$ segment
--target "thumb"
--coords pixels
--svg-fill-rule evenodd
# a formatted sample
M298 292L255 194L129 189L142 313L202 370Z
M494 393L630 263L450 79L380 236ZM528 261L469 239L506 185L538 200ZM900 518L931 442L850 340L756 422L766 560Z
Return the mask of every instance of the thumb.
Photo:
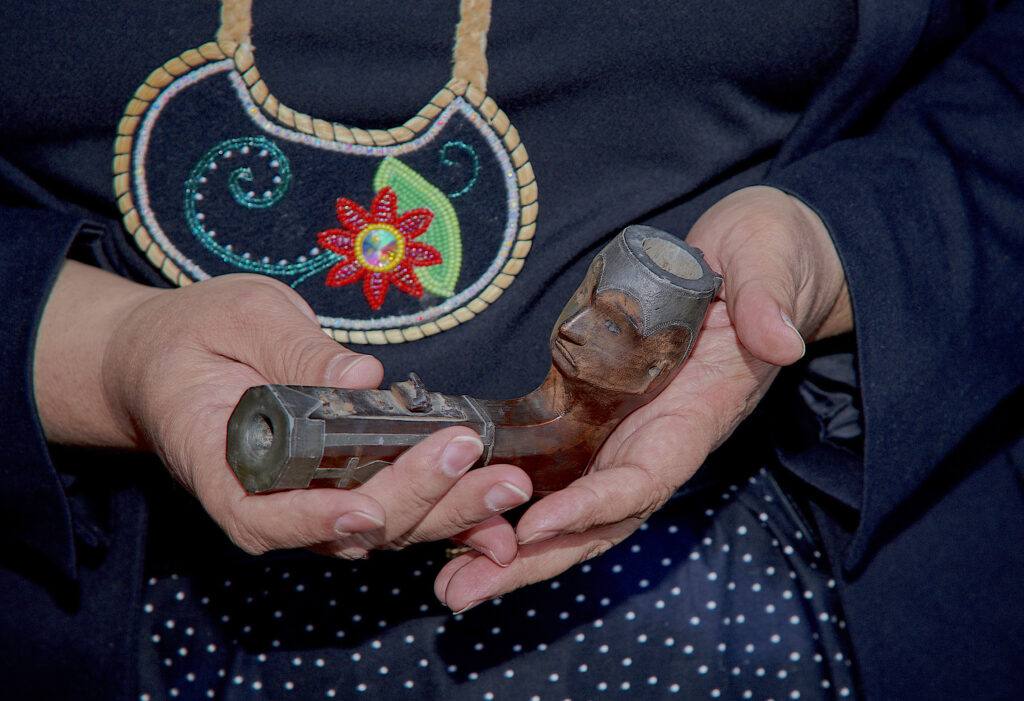
M700 248L711 266L720 271L724 279L722 294L726 301L730 319L743 346L758 359L776 365L788 365L800 359L805 351L804 339L796 327L798 295L806 278L808 246L798 235L805 227L804 215L785 194L768 187L751 187L736 192L724 198L707 210L693 226L687 237L688 242Z
M740 342L751 354L761 360L777 366L789 365L800 359L805 354L805 341L793 323L797 290L784 269L774 264L769 257L739 254L724 269L726 303Z
M353 352L327 336L304 300L295 292L273 280L251 276L233 276L220 284L232 286L231 295L221 295L231 300L230 319L220 323L219 351L252 367L271 383L334 386L359 389L376 388L383 378L382 364L372 356Z
M272 383L333 386L357 389L378 388L383 376L383 366L374 356L351 351L327 336L316 322L306 322L304 318L299 318L294 325L283 329L272 337L264 337L255 349L259 365L255 367Z

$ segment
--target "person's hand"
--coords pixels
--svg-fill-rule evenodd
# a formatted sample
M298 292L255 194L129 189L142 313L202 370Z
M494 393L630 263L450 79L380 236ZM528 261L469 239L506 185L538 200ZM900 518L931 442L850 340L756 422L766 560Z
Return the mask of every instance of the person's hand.
M743 189L718 202L700 218L686 240L703 251L710 266L724 276L721 300L713 303L701 335L681 372L657 398L625 418L599 451L592 471L568 487L533 504L518 522L519 554L509 568L500 568L470 552L457 558L444 567L434 584L437 597L457 612L521 586L553 577L575 564L599 554L627 537L701 466L708 454L724 441L759 402L781 366L797 361L805 353L804 339L813 340L852 329L852 320L842 267L823 223L808 207L780 191L765 186Z
M301 546L340 557L363 557L370 548L400 548L410 543L454 537L502 564L513 560L517 547L514 531L498 513L528 500L532 488L528 476L515 466L492 466L464 474L483 452L480 440L470 429L454 428L433 435L357 490L311 489L252 496L245 492L224 459L228 415L249 386L271 383L370 388L378 385L383 372L377 359L349 351L328 338L319 327L312 311L294 291L266 277L242 275L217 278L176 290L158 290L137 285L87 266L68 262L47 305L38 339L35 370L37 403L48 438L57 442L143 449L156 452L179 481L196 496L235 543L250 553Z

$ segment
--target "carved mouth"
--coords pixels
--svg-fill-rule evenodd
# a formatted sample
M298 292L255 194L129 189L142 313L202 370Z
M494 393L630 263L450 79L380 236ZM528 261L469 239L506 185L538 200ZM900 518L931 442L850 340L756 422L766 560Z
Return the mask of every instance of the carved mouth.
M577 362L570 350L566 341L561 338L556 338L553 345L558 350L562 357L570 366L574 371L578 370Z

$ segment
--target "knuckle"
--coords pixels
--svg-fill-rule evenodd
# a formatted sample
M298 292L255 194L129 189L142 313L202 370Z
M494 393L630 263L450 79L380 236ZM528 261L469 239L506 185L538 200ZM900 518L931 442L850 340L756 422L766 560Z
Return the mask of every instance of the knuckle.
M606 537L597 537L588 542L583 549L579 561L580 563L598 556L604 553L617 544L616 540Z
M250 555L263 555L274 548L264 536L247 525L233 519L222 526L226 533L235 545Z
M624 465L623 467L633 472L630 484L634 485L634 491L639 497L633 510L631 516L641 520L645 520L662 506L671 496L675 490L675 488L659 479L649 471L637 465Z
M396 551L405 549L405 548L418 542L412 533L406 533L398 536L392 539L386 546L387 549Z

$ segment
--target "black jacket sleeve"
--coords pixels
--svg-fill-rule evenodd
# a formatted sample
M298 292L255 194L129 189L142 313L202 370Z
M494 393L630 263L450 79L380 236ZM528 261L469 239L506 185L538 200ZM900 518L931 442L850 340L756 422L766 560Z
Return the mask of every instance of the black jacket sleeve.
M846 566L853 566L869 552L888 518L1007 396L1024 383L1024 356L1020 341L1024 325L1024 96L1024 2L1010 2L986 19L944 62L896 100L874 127L797 158L769 176L766 184L783 189L810 205L821 217L831 233L846 273L854 311L864 428L863 478L859 526L845 554Z
M58 275L68 249L82 223L80 217L61 206L7 162L0 160L0 191L4 205L0 207L0 302L4 311L0 316L0 337L5 341L0 370L6 459L0 461L0 532L8 546L33 551L68 576L74 576L75 562L71 515L61 480L51 462L35 406L33 390L33 359L36 333L49 294Z

